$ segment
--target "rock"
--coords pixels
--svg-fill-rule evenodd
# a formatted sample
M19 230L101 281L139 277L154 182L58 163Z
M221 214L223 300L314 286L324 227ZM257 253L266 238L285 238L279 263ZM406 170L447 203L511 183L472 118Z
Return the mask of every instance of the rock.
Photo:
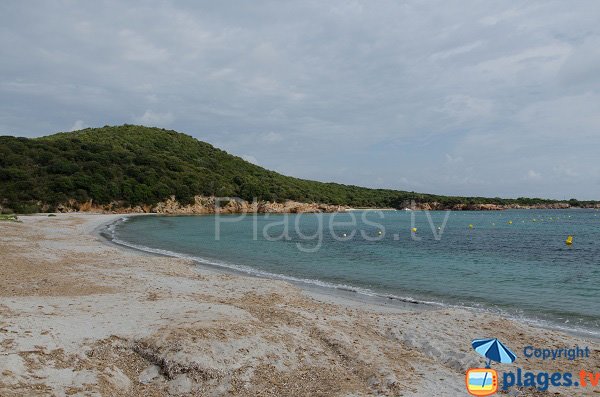
M150 366L143 370L140 374L138 378L139 382L143 384L147 384L150 383L157 378L161 376L160 373L160 368L156 365L150 365Z
M385 385L388 389L393 388L398 384L398 381L394 374L388 374L384 379L384 383Z
M105 373L108 381L111 385L117 389L124 391L128 390L131 386L131 380L118 368L114 367L110 367L105 369Z
M120 213L148 213L171 214L209 214L220 213L224 214L243 213L299 213L344 212L348 207L316 203L303 203L289 200L282 203L265 201L250 202L236 198L217 198L213 196L195 196L193 204L181 205L173 195L170 198L153 206L146 205L130 207L126 207L124 202L115 201L105 205L98 205L91 201L80 203L74 200L69 200L65 203L57 205L56 210L60 212L74 212L78 211L89 212Z
M196 196L193 204L183 206L173 197L163 202L159 203L151 210L152 212L170 214L208 214L219 213L223 214L242 213L307 213L330 212L341 212L346 210L346 207L333 205L313 203L303 203L292 201L288 201L281 203L265 201L253 202L233 198L229 199L200 196Z
M184 374L180 374L168 383L168 390L170 394L178 395L181 394L190 393L192 389L192 383L190 379Z
M478 210L492 210L490 211L498 210L502 210L503 208L495 204L479 204L478 206Z
M120 213L148 213L171 214L187 214L191 215L220 213L224 214L247 213L318 213L345 212L350 207L317 203L305 203L288 200L284 202L274 202L266 201L250 202L236 198L219 198L212 196L195 196L193 203L184 205L178 202L174 195L169 198L153 206L147 205L130 207L123 202L115 201L105 205L99 205L89 201L80 203L72 199L55 207L57 212L74 212L78 211L89 212ZM571 207L568 202L557 202L528 205L510 204L467 204L463 203L447 205L434 201L432 202L422 202L404 206L416 210L493 210L518 209L566 209ZM582 205L586 208L600 208L600 203Z

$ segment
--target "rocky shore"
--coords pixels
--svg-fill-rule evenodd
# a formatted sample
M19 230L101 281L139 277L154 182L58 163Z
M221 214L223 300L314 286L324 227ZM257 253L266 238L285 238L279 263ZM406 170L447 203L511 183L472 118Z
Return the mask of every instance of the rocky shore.
M117 201L106 205L97 205L90 201L82 204L72 200L67 203L57 206L57 211L62 213L75 212L118 213L148 213L194 215L219 213L223 214L244 213L321 213L344 212L350 207L318 203L305 203L289 200L281 203L277 202L261 201L250 202L237 198L231 198L199 196L195 196L193 204L182 204L173 197L155 205L150 205L127 207Z
M231 197L195 196L193 203L187 204L181 203L173 197L153 205L143 205L129 206L122 202L115 201L105 205L97 204L90 200L82 203L75 200L70 200L53 208L37 203L42 212L56 212L60 213L87 212L113 214L148 213L179 215L186 215L252 213L324 213L345 212L351 210L392 210L396 208L352 208L348 206L312 202L307 203L289 200L283 202L257 201L250 202L239 198ZM443 210L464 211L496 211L518 209L562 209L577 208L600 209L600 203L573 206L568 202L552 202L532 205L480 203L476 204L460 203L451 205L434 201L428 202L406 203L395 209L439 211ZM4 209L0 204L0 211Z
M466 211L494 211L514 209L559 209L580 208L582 207L573 207L567 202L556 202L544 204L527 205L511 204L506 205L502 204L466 204L462 203L449 206L438 202L428 202L424 203L416 203L413 208L409 207L406 208L417 210L443 210ZM584 207L585 208L600 208L600 204L595 204L595 205Z

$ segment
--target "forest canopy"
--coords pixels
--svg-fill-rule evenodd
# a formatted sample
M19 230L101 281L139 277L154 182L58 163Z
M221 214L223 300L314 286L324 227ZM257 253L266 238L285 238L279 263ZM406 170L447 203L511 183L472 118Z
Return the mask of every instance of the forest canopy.
M385 189L372 189L335 183L326 183L285 176L250 163L185 134L163 129L131 125L92 128L38 138L0 136L0 205L16 212L38 212L43 204L50 209L71 199L81 203L91 201L100 205L118 201L122 206L153 205L174 195L181 203L190 203L196 195L238 197L248 200L286 201L315 202L356 207L403 207L412 200L418 202L438 202L447 207L457 204L514 204L531 205L555 202L536 198L503 199L497 198L445 196ZM569 205L576 206L586 204L572 199Z

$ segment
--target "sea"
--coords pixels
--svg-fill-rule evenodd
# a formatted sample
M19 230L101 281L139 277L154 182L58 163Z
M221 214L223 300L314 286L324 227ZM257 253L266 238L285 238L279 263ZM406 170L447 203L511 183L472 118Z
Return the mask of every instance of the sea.
M496 313L523 321L600 337L600 211L591 209L564 210L446 211L360 211L328 214L268 214L177 216L142 216L124 217L108 227L105 233L113 242L152 253L194 259L200 266L208 265L261 277L287 280L300 285L415 304L468 308ZM572 235L572 245L565 242Z

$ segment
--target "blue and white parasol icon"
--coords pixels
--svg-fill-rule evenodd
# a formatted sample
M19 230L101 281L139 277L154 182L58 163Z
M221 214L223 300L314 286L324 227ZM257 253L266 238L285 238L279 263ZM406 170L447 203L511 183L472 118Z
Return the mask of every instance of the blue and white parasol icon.
M490 338L488 339L477 339L472 341L472 346L476 352L488 359L486 364L486 368L490 368L491 360L500 363L511 363L515 361L517 357L512 351L496 338ZM481 384L484 385L487 377L487 371Z
M477 339L472 341L472 346L476 352L488 359L486 364L486 368L490 368L491 360L500 363L513 363L516 359L516 355L512 351L496 338L491 338L489 339Z

